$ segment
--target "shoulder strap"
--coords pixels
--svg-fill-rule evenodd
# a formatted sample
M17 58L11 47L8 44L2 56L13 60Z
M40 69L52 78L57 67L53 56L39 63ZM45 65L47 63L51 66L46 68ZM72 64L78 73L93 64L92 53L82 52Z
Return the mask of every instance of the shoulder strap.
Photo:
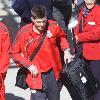
M76 46L77 51L76 56L78 57L82 57L83 45L83 43L78 43ZM83 15L80 21L79 28L79 29L80 35L83 30Z
M31 57L30 58L31 62L32 61L40 49L42 45L46 35L48 27L48 23L47 21L47 26L43 36L42 39L41 39L39 44L35 51L33 53Z
M83 30L83 15L80 21L79 28L79 32L82 32Z

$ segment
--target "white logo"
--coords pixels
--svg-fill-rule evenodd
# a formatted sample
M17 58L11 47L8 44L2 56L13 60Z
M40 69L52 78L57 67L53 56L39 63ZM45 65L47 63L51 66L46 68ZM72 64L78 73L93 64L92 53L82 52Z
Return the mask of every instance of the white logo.
M87 79L83 76L81 79L82 82L85 83L87 82Z
M89 25L95 25L97 23L93 22L88 22Z
M53 37L52 36L52 34L49 29L47 32L47 38Z
M81 72L80 75L82 83L86 83L87 81L87 80L85 76L82 76Z

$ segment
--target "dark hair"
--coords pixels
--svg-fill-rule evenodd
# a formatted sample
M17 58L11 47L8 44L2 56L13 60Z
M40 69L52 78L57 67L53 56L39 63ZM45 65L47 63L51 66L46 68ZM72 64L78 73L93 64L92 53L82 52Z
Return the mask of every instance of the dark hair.
M33 6L31 10L32 17L35 19L38 18L42 18L46 16L47 16L47 11L45 7L41 5L35 5L37 6Z

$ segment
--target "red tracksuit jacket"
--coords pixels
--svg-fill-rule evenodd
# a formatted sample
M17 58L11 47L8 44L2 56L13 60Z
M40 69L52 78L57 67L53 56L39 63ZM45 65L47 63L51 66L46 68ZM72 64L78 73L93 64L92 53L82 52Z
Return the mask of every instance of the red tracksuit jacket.
M78 41L83 43L83 55L86 59L91 60L100 60L100 6L96 5L92 10L87 16L84 20L83 28L83 32L81 33L79 33L79 26L81 18L82 18L83 10L81 11L79 15L78 24L75 29L75 33L74 31L75 35L79 36L78 37Z
M25 26L21 29L19 31L13 44L12 49L12 54L14 61L16 61L23 65L24 66L28 68L29 67L33 64L36 65L39 71L39 73L38 77L36 77L35 81L35 85L34 86L34 82L32 78L29 79L28 77L26 80L27 82L30 87L31 88L35 89L42 88L41 73L41 72L45 72L51 68L52 67L54 71L56 78L57 80L59 77L59 75L62 68L61 60L59 52L56 41L57 38L61 46L62 50L64 50L64 49L69 47L69 45L67 41L66 40L66 36L64 32L60 27L55 21L49 20L48 23L49 21L48 31L47 29L47 34L41 47L39 51L32 62L30 61L28 57L32 54L37 47L38 43L39 43L34 31L31 29L33 29L33 25L32 23ZM28 52L28 56L26 52L26 47L29 42L31 42L31 43L28 49L27 48ZM33 42L30 41L33 40ZM31 77L30 74L29 76ZM44 70L43 68L44 66Z
M7 28L4 24L0 22L0 73L5 73L7 70L8 66L10 62L9 52L10 44L10 40L9 33Z
M6 72L8 68L10 61L9 51L10 45L10 40L9 33L7 28L4 24L0 22L0 100L5 100L5 90L4 81L6 74Z

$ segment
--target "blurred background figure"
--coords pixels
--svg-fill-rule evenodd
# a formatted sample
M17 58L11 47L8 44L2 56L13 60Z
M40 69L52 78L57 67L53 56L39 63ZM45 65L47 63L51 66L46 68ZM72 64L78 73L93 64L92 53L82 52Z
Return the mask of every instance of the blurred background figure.
M66 33L68 29L68 27L69 21L71 17L72 11L72 0L54 0L53 5L53 19L57 21L62 28L63 28Z
M31 19L31 10L34 5L40 5L40 4L46 7L48 13L47 17L49 18L47 19L53 19L52 13L53 11L53 1L51 0L15 0L12 6L12 7L17 14L21 17L21 20L20 27L32 22Z

